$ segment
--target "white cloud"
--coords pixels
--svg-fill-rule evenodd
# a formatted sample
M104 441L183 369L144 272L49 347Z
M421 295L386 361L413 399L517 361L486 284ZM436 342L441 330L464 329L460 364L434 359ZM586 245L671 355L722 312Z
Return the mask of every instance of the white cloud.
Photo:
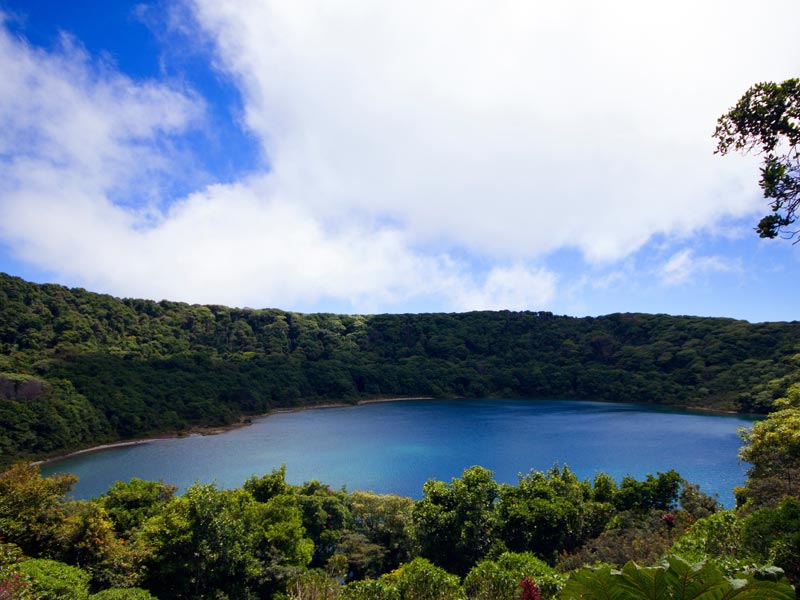
M634 252L655 235L686 236L725 217L749 214L761 203L752 172L734 158L714 158L711 137L715 119L755 80L788 78L797 72L800 43L792 28L800 14L800 6L786 0L766 0L757 12L743 2L678 0L665 7L629 0L611 2L533 3L520 0L436 0L375 3L355 1L186 0L201 26L216 44L215 64L234 77L243 94L244 122L261 143L272 169L228 185L197 185L193 194L165 203L165 185L188 167L170 143L207 118L201 98L168 82L134 81L93 60L68 37L54 53L36 49L0 31L0 239L13 247L18 256L71 282L122 295L312 310L331 302L358 312L397 310L420 303L440 310L494 308L545 310L557 300L560 277L543 262L551 251L573 247L591 262L616 261ZM664 267L663 281L674 284L719 267L714 257L696 258L688 251L674 256ZM485 274L471 272L470 258L478 258Z
M202 118L202 103L197 99L158 83L135 83L101 64L92 65L82 48L65 35L56 53L48 53L33 48L3 31L0 35L0 129L0 153L4 175L4 190L34 187L44 177L73 179L83 189L109 194L131 189L148 189L136 183L145 174L155 174L171 166L169 152L162 147L169 136L183 132L189 124Z
M158 207L159 182L179 166L165 141L202 119L202 105L193 96L153 82L135 82L90 61L82 49L67 39L55 54L37 50L3 32L0 36L0 121L5 125L0 203L0 235L24 260L57 273L56 278L123 295L240 305L312 308L329 299L359 311L383 310L423 299L445 309L498 307L506 297L515 307L539 309L553 297L534 279L543 277L544 271L517 271L532 284L526 292L516 292L503 283L503 268L493 270L482 284L445 253L426 254L412 249L408 232L388 226L376 226L369 215L344 213L321 218L312 207L286 195L271 175L255 175L236 184L208 186L164 209ZM114 202L115 195L145 194L145 202Z
M691 249L684 249L672 255L660 268L660 276L663 283L672 286L685 284L699 274L706 274L716 272L734 272L740 270L737 264L718 256L710 256L696 257Z
M301 1L295 2L194 0L199 20L217 41L222 67L235 76L244 90L247 125L258 135L275 168L276 184L295 200L324 215L347 208L396 218L419 243L455 245L493 256L525 260L565 246L578 247L589 260L613 260L630 254L657 233L684 234L709 225L721 216L749 214L758 202L754 172L745 172L737 161L714 158L711 134L716 119L753 81L796 74L800 45L789 24L800 12L795 2L772 0L757 12L744 2L698 2L682 0L661 6L629 0L600 4L591 0L557 3L426 0L388 3Z
M483 285L474 289L461 291L459 310L533 310L549 307L552 303L556 294L557 276L552 272L543 268L531 269L519 264L506 267L495 267L488 274Z

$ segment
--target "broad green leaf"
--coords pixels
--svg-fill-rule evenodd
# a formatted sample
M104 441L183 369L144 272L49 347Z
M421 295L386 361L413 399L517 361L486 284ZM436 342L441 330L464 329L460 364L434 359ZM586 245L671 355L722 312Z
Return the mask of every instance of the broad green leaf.
M667 581L665 569L658 567L640 567L631 561L623 567L620 579L620 586L630 595L625 597L634 600L671 600L670 591Z
M761 581L750 581L747 585L736 588L731 587L730 591L719 598L721 600L795 600L796 598L794 589L787 583L783 582Z
M597 570L593 570L586 568L571 574L564 588L559 595L559 600L631 600L619 583L620 579L617 572L612 571L610 567L605 567Z
M669 556L666 561L667 569L665 573L666 582L671 591L671 597L675 600L716 600L722 597L730 587L730 583L717 568L707 563L692 565L677 556Z

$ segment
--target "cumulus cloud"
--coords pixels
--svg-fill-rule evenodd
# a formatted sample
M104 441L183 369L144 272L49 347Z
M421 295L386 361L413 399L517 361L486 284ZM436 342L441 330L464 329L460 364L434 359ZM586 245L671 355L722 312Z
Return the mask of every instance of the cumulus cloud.
M169 197L169 179L191 169L170 143L207 120L203 98L170 82L134 81L87 56L78 44L66 37L54 52L43 51L0 30L0 236L20 257L67 280L115 294L309 310L331 305L358 312L401 310L418 304L439 310L498 308L546 310L557 299L562 278L545 263L549 252L574 247L586 261L608 264L630 255L655 236L684 236L711 226L721 218L749 214L760 204L754 176L733 159L715 159L710 135L716 117L756 80L785 78L796 73L800 42L793 30L800 7L789 0L768 0L755 12L742 1L676 2L660 7L631 0L534 3L517 0L412 0L392 3L254 0L185 0L198 28L213 42L215 66L233 79L242 92L244 126L258 139L270 170L224 185L199 185L185 197ZM676 283L716 264L688 253L675 255L663 269L664 282Z
M348 208L392 216L420 243L457 245L483 254L514 259L536 257L561 247L577 247L589 260L614 260L632 253L656 233L685 234L703 228L722 215L741 215L753 211L753 178L732 162L714 159L710 137L716 117L754 81L795 74L800 46L787 21L776 22L768 14L800 15L796 4L773 0L767 10L752 11L745 2L675 2L660 7L636 1L550 3L429 0L387 3L305 1L301 2L193 0L199 21L216 41L222 67L240 82L246 101L246 123L261 139L280 186L295 199L323 213ZM739 44L760 29L770 32L770 44ZM775 40L787 47L785 52L774 49Z
M158 184L177 164L164 140L202 121L203 106L193 95L151 82L135 82L90 61L83 50L66 38L54 54L35 49L3 32L0 38L0 119L3 123L0 210L0 233L22 259L57 272L59 277L123 295L257 306L313 307L326 299L365 311L397 307L423 297L444 307L484 308L501 304L496 295L508 295L494 272L482 284L444 253L427 255L411 250L405 231L352 217L322 220L309 207L280 191L271 175L256 175L231 185L211 185L167 206L146 202L147 195L158 196ZM515 298L515 306L526 309L525 298L536 308L550 297L530 291ZM131 195L135 191L145 196L145 202L119 201L119 194Z
M557 276L552 272L543 268L531 269L519 264L508 267L495 267L488 274L482 286L462 294L459 309L464 310L526 310L532 307L548 307L552 302L556 293Z
M83 189L106 194L123 194L133 189L141 192L148 188L137 184L143 175L162 172L171 166L169 151L164 145L171 135L183 132L189 124L201 117L203 109L199 99L157 83L135 83L102 64L92 64L83 49L67 36L63 36L56 51L48 53L31 47L21 40L13 38L3 29L0 33L0 126L4 132L0 139L0 153L4 175L4 191L36 188L50 184L56 187L65 179L70 179ZM65 195L63 202L71 202Z
M670 257L660 268L660 276L663 283L672 286L685 284L697 275L719 272L733 272L739 270L739 266L718 256L696 256L691 249L683 249Z

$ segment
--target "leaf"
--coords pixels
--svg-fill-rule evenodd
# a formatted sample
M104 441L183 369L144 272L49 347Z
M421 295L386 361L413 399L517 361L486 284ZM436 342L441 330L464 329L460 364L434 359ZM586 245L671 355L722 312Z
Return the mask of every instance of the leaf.
M623 567L621 577L621 585L630 595L625 597L633 600L669 600L671 596L666 577L666 569L659 567L640 567L631 561Z
M717 568L707 563L692 565L677 556L671 556L666 559L668 567L665 574L665 579L672 593L671 597L675 600L716 600L722 597L731 584Z
M750 581L746 585L739 587L731 587L728 593L719 597L719 600L795 600L796 598L794 589L788 583L768 581Z
M562 600L630 600L625 591L620 585L620 577L618 572L613 572L609 566L596 570L585 568L571 574L565 586L558 597Z

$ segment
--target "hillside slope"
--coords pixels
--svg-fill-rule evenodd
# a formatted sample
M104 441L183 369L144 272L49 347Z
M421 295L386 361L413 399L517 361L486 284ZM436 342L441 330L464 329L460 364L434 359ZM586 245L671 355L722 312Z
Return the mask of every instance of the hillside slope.
M571 318L543 312L487 312L356 316L325 314L301 314L272 309L255 310L120 298L54 285L38 285L0 273L0 459L4 464L18 457L35 456L111 440L184 429L193 425L222 425L281 406L385 396L461 396L558 397L651 403L748 412L767 412L773 398L781 395L795 370L800 349L800 323L751 323L729 319L618 313L596 318Z

